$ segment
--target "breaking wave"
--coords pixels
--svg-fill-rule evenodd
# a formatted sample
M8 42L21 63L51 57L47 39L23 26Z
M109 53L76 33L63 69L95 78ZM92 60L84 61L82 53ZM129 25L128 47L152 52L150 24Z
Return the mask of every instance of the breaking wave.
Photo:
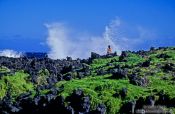
M15 50L6 49L1 51L0 52L0 56L10 57L15 58L20 58L23 54L21 52L13 51Z

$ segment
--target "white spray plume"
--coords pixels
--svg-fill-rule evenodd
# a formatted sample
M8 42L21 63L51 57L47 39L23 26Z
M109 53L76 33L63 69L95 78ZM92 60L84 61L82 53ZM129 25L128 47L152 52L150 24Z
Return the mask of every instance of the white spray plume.
M113 51L117 51L117 53L120 53L120 46L117 46L114 42L115 30L119 25L120 27L120 20L117 19L117 20L112 21L109 25L105 27L105 32L100 36L93 36L89 35L83 36L79 36L75 33L70 35L71 32L68 27L63 24L64 23L59 23L45 24L48 29L48 33L47 42L46 42L50 49L49 56L50 58L55 59L61 59L66 57L69 56L73 57L74 59L79 58L87 58L89 57L91 52L95 52L101 54L106 54L106 50L108 45L112 45L111 46L113 49Z
M57 23L45 24L48 29L48 33L47 42L46 42L50 49L49 56L50 58L57 59L61 59L66 57L69 56L73 57L74 59L79 58L86 58L90 57L90 52L95 52L101 54L106 54L106 49L108 45L112 45L111 46L114 53L115 51L119 54L120 54L122 50L136 50L139 48L143 48L143 47L148 41L150 45L152 39L156 37L156 36L155 32L149 29L145 29L143 26L137 25L129 25L117 17L108 24L105 28L105 30L101 35L97 36L87 34L85 35L79 35L81 32L78 33L73 31L62 23Z
M119 55L121 52L121 48L119 44L115 44L118 43L116 41L118 29L121 24L121 22L117 17L116 19L111 21L111 23L107 26L105 27L105 31L103 35L104 41L105 39L106 44L111 45L111 48L112 46L114 50L118 52Z
M66 44L70 42L67 39L67 30L62 23L54 23L52 24L46 24L46 26L48 29L48 35L49 35L47 39L47 43L50 48L51 51L49 53L49 57L55 59L59 58L63 58L67 56L68 56L68 49L70 48L66 47L70 45Z
M15 58L20 58L22 55L22 53L14 51L15 50L6 49L2 51L0 51L0 56L10 57Z

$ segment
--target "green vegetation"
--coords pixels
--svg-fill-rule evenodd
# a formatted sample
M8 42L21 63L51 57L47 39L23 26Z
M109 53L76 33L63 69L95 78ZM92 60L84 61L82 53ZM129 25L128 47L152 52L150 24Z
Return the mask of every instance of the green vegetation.
M129 101L136 100L140 97L146 98L146 97L150 95L155 95L155 97L157 93L162 91L166 94L170 96L170 98L175 98L175 87L174 82L173 84L171 80L172 78L172 72L165 73L162 69L161 67L157 67L160 63L162 67L163 66L167 63L175 63L175 51L170 48L165 51L163 50L155 50L151 52L147 52L145 56L141 57L140 55L129 52L127 52L128 56L123 59L127 62L119 62L119 58L118 56L111 58L103 59L105 58L98 59L94 59L91 65L91 69L93 73L92 76L87 77L80 80L76 79L69 81L62 81L57 83L56 86L59 87L64 86L64 91L63 91L58 95L61 95L66 98L68 96L76 89L82 89L85 93L85 94L90 96L91 100L91 109L95 109L98 104L102 103L106 105L108 114L113 114L117 113L123 104ZM101 76L96 76L96 70L101 69L105 69L114 68L116 64L122 67L127 66L128 66L128 75L136 72L140 76L147 76L149 80L149 83L147 87L143 87L134 85L130 83L128 79L111 79L111 74L109 74ZM127 97L123 99L119 96L120 97L114 97L115 93L117 93L123 88L127 88L128 92L127 93ZM150 66L148 67L144 67L136 66L148 60L150 60ZM169 58L166 59L157 57L161 54L167 54ZM161 79L165 76L169 78L166 80ZM107 66L108 62L112 64L112 66ZM174 107L173 110L174 112Z
M79 80L77 79L69 81L65 81L57 83L56 87L62 87L60 86L64 85L64 91L59 94L65 97L65 98L71 94L73 90L80 88L81 89L85 92L85 94L90 96L92 109L95 109L98 104L103 103L108 107L107 112L109 112L111 114L117 112L120 108L122 104L122 102L126 102L132 100L133 100L138 97L143 95L147 96L149 94L145 88L143 87L136 86L129 83L129 80L121 80L107 79L111 77L111 75L106 75L104 76L90 77ZM128 88L128 95L123 101L121 100L123 99L112 96L117 92L119 91L123 88Z
M175 90L174 92L175 88L175 85L171 83L169 82L171 81L166 80L168 81L160 79L160 77L149 77L151 81L150 86L149 87L155 90L157 90L157 92L161 92L162 91L168 95L171 97L169 98L175 98Z
M37 81L37 85L46 85L47 83L47 79L50 74L48 70L46 69L42 69L44 70L40 70L38 74Z
M102 67L106 65L106 64L111 62L111 60L117 61L119 58L117 55L116 57L110 58L105 58L95 59L92 61L91 68L96 69L100 67Z
M8 93L10 94L12 98L15 98L21 94L24 93L31 91L31 92L34 91L34 87L32 83L29 80L28 82L28 77L29 75L24 73L23 71L18 71L20 72L16 72L15 75L10 76L6 76L2 77L2 79L0 81L0 99L1 99Z
M127 55L121 62L119 56L112 57L110 58L106 58L94 59L89 66L92 73L91 75L81 79L76 79L77 72L68 72L73 74L74 79L69 81L61 81L55 84L56 87L64 87L63 91L57 94L64 97L65 99L72 94L73 91L77 89L82 89L86 95L90 96L91 106L91 110L94 110L98 104L104 104L107 108L107 114L114 114L118 113L122 105L130 101L136 100L141 97L145 98L151 95L157 96L158 93L163 91L167 95L172 99L175 98L175 73L174 75L175 69L175 51L173 47L165 49L159 49L146 52L143 56L131 52L127 52ZM21 71L17 72L12 76L3 76L0 80L0 100L9 92L10 92L11 97L15 99L19 95L30 91L35 93L35 87L41 85L46 85L48 76L50 75L48 69L44 69L39 71L37 79L37 84L31 83L29 75ZM116 66L123 68L127 68L127 76L132 74L136 74L140 77L147 77L149 81L147 86L138 86L130 83L129 78L121 79L117 79L113 78L111 72L104 75L97 75L97 70L102 69L108 71L116 68ZM117 95L123 88L127 88L127 97L123 98L119 95L118 97ZM9 72L9 69L4 67L0 67L0 72ZM168 64L174 64L167 67L172 67L171 71L162 69ZM39 92L42 94L47 94L50 90L43 90ZM147 61L151 63L146 67L141 65ZM175 107L171 107L171 108L175 113ZM69 103L64 103L67 104Z

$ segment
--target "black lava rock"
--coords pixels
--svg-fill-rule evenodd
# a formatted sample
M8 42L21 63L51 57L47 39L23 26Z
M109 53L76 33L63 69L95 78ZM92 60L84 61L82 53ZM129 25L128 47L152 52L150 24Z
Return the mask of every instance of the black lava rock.
M129 76L130 83L138 86L147 86L149 82L150 81L146 78L148 77L140 77L135 74L133 74Z
M130 101L128 102L123 104L119 111L119 112L123 114L123 113L126 114L134 114L135 112L136 101Z
M150 63L150 61L148 59L147 61L143 62L141 66L144 67L149 67Z
M70 106L74 109L75 113L88 113L90 109L90 100L89 96L84 96L84 94L82 90L81 89L75 90L74 91L71 96L66 99L70 102Z
M94 114L105 114L106 112L106 106L103 104L99 104L96 109L93 113Z
M122 62L122 61L125 62L126 60L125 59L128 55L129 54L125 51L122 51L121 55L119 57L119 61Z
M127 95L127 88L122 88L122 90L120 92L121 98L125 98Z
M113 78L116 79L123 79L127 78L127 73L128 73L127 69L123 69L119 68L120 69L114 69L112 75Z
M100 55L94 52L91 52L91 59L95 59L100 58Z

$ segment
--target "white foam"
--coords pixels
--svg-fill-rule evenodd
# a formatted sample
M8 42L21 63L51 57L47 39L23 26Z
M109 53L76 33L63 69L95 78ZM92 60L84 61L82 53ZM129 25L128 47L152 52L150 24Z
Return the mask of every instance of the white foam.
M7 49L0 51L0 56L10 57L15 58L19 58L23 55L21 54L23 53L19 52L13 50Z

